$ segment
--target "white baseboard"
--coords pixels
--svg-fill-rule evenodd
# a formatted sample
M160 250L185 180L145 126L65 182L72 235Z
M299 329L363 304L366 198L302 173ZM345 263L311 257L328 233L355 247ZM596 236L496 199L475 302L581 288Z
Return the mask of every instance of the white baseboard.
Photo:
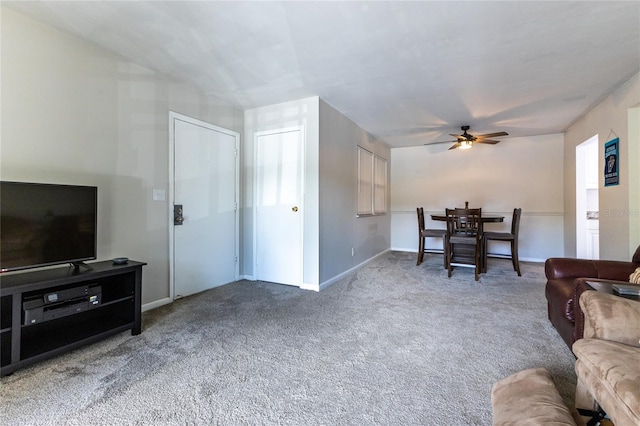
M391 251L391 249L388 249L364 261L352 268L324 282L320 284L318 290L315 291L320 291L326 288L345 277L350 275L359 269L363 267L377 258Z
M161 306L166 305L173 302L174 301L170 298L164 298L142 305L141 309L142 311L143 312L157 308Z
M417 253L417 248L409 248L397 247L393 247L389 249L392 251L406 252Z
M391 248L390 251L396 251L403 252L416 253L416 255L418 251L417 248ZM437 247L426 247L426 250L432 250L434 251L439 250L441 253L443 249L442 245L441 245Z
M524 257L520 256L519 260L522 261L536 263L543 263L547 260L545 259L536 258L528 257ZM393 251L406 252L413 253L417 253L417 249L407 248L392 248L389 250ZM500 258L501 256L500 254L496 255L490 253L489 257L493 257Z
M522 261L536 263L543 263L547 260L545 259L534 258L526 257L520 257L519 260Z
M305 290L315 291L318 292L328 287L338 281L355 272L377 258L391 251L397 251L414 253L418 252L414 249L398 248L390 248L364 261L350 269L320 284L303 283L299 288ZM165 298L142 305L142 312L148 311L173 302L172 298ZM520 261L539 263L544 263L546 259L524 257L520 257ZM239 276L239 280L256 281L253 275L244 275Z
M320 290L320 286L317 284L305 283L303 283L298 287L303 290L307 290L319 292Z
M408 249L390 248L366 260L344 272L320 284L303 283L299 288L301 289L319 292L340 280L355 272L377 258L391 251L399 251L416 253L416 249ZM173 302L171 298L166 298L145 304L142 307L142 312L156 308ZM521 257L520 260L523 261L538 263L544 263L546 259L530 258L525 258ZM252 275L243 275L239 277L239 280L257 281Z

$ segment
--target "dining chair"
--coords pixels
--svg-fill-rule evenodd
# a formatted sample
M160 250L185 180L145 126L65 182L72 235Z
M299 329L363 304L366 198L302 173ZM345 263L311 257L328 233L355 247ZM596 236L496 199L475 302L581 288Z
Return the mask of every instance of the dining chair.
M424 210L420 206L417 210L419 237L418 257L416 266L422 264L424 253L441 253L444 255L446 229L429 229L425 228ZM442 250L438 249L427 249L425 243L426 238L442 238ZM446 269L446 260L443 265Z
M475 269L475 280L479 281L479 275L482 270L482 263L481 249L482 235L481 208L464 209L460 208L448 209L446 209L447 224L445 240L445 261L448 272L448 277L451 277L452 270L452 266L463 266L468 267L473 266Z
M522 208L514 208L511 226L511 232L484 232L483 237L484 238L483 243L483 269L486 271L488 252L488 243L490 240L497 241L510 242L511 250L511 255L500 256L498 257L511 258L514 270L516 271L518 276L521 276L518 253L518 235Z

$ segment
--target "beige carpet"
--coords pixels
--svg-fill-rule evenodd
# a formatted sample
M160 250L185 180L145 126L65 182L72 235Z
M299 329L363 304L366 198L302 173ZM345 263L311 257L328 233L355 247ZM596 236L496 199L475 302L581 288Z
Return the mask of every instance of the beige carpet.
M491 425L490 389L495 381L524 368L545 367L550 370L566 402L571 402L575 380L573 356L547 319L542 264L522 264L523 277L515 275L508 260L490 259L488 273L475 283L472 269L456 268L449 280L439 255L427 256L424 264L415 267L415 253L390 252L349 277L318 293L268 283L240 282L214 289L149 312L143 315L143 332L139 337L124 333L94 345L16 372L0 382L0 424L15 425L147 425L201 424L240 425Z

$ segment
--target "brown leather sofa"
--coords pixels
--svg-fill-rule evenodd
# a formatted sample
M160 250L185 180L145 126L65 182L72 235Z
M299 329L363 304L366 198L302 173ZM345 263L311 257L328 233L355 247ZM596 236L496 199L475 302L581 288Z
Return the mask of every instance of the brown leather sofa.
M604 260L593 260L570 258L548 258L545 263L545 271L547 282L545 289L545 294L548 304L548 318L569 347L570 349L574 342L583 337L584 317L578 302L581 293L590 288L586 283L587 279L591 280L622 281L628 283L629 276L640 264L640 245L633 254L632 262Z

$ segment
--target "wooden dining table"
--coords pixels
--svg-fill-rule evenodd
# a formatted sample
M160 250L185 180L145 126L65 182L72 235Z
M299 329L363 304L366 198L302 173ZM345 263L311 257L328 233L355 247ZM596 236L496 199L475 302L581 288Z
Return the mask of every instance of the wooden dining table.
M481 219L481 223L495 223L504 222L505 216L501 215L493 214L482 214ZM437 221L446 221L447 219L446 214L442 214L438 213L439 214L431 214L431 219Z

